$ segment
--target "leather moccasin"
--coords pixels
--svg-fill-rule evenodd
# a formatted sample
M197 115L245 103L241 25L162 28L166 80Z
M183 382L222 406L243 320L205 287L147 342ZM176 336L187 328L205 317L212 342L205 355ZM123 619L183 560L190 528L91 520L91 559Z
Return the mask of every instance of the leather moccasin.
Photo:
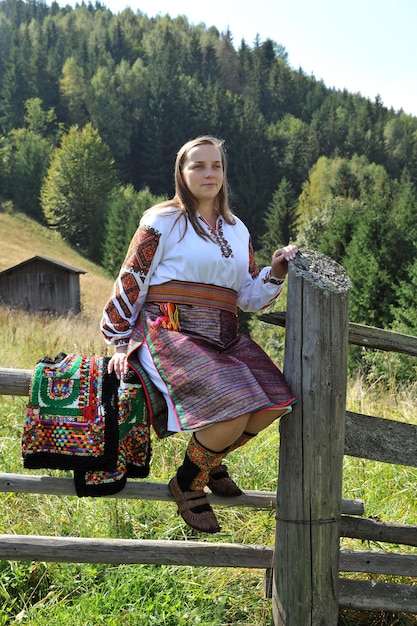
M177 478L173 477L169 482L168 486L173 497L178 507L178 512L189 526L198 531L210 533L215 533L221 530L215 515L208 501L207 494L203 491L182 491L178 484ZM204 505L208 509L196 513L193 509Z
M208 486L213 494L223 497L234 497L242 495L242 491L230 476L225 465L219 465L211 470L209 477Z

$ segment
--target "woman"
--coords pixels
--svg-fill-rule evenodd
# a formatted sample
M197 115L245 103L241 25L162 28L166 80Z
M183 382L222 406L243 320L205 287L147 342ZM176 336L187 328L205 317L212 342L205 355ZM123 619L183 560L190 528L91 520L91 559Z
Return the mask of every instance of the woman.
M122 378L131 367L138 372L150 394L155 388L163 399L163 410L158 410L154 392L149 404L153 427L160 438L181 431L192 432L183 463L168 485L184 520L194 529L212 533L221 530L204 490L207 485L214 494L227 497L241 495L241 491L229 475L222 461L228 453L242 446L279 417L290 411L294 399L281 373L259 346L249 338L237 333L237 306L246 311L260 310L270 305L281 291L288 269L288 263L298 251L292 244L274 252L271 266L259 271L254 261L249 232L240 219L232 214L228 202L225 154L221 140L204 135L185 144L178 152L175 168L175 197L146 211L133 238L110 300L105 308L101 328L107 342L115 346L115 352L109 363L109 371Z

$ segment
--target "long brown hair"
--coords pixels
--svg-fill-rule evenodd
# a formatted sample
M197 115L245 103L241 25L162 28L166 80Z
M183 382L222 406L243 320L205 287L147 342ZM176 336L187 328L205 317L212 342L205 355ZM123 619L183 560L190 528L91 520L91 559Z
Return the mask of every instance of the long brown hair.
M175 196L170 200L164 201L151 209L151 211L173 206L178 208L180 212L179 219L183 216L187 215L190 222L198 235L204 238L208 237L207 233L201 225L197 215L197 200L194 195L190 192L183 179L182 170L185 161L189 153L194 147L207 144L216 147L220 152L223 171L223 184L217 196L218 207L219 213L228 224L234 224L235 220L229 205L227 174L227 160L223 146L225 141L208 135L203 135L189 141L182 146L178 152L176 158L174 175L175 179Z

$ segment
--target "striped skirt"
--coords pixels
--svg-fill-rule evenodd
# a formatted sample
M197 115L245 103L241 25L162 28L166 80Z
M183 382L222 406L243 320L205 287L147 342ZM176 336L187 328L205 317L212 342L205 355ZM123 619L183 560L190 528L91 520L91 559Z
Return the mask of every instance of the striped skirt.
M199 430L215 423L233 419L243 414L278 408L289 410L295 399L287 385L282 373L263 350L250 338L238 333L238 318L232 307L224 303L217 309L210 298L210 306L182 304L171 305L170 315L166 314L166 304L147 302L141 312L133 337L132 347L137 349L136 355L143 369L163 395L168 409L169 419L165 427L154 423L157 433L160 437L173 432Z

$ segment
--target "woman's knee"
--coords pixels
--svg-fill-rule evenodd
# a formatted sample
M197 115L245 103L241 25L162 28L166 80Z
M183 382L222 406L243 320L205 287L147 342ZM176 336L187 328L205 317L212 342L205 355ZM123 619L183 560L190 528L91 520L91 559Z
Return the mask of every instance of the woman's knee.
M250 414L246 427L247 432L252 434L256 434L263 430L286 413L289 409L286 408L282 409L269 409Z
M196 435L197 440L204 446L212 450L220 451L226 448L235 442L238 437L242 434L245 429L251 414L245 414L233 419L223 422L219 422L212 425L197 432Z

